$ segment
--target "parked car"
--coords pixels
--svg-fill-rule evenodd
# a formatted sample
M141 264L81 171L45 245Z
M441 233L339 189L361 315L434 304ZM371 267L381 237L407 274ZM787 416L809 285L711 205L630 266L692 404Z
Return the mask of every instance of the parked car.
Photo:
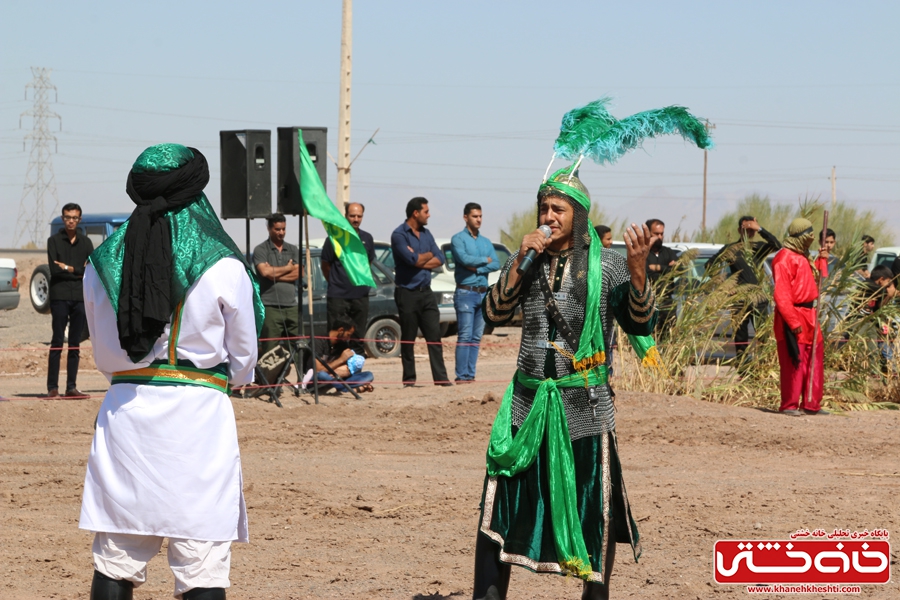
M13 310L19 305L20 297L17 266L14 259L6 258L0 258L0 310Z
M449 282L445 279L440 279L436 276L442 271L435 269L432 273L431 287L437 298L440 315L441 333L442 337L455 333L456 325L456 315L453 303L454 299L455 283L451 277ZM375 240L375 259L380 262L394 273L395 269L395 264L390 243Z
M723 246L722 244L701 243L677 242L678 243L665 244L677 252L679 257L685 252L689 250L695 250L696 254L692 262L691 268L686 275L690 280L703 280L706 276L706 265L709 260L719 252Z
M393 271L377 260L372 263L372 276L377 286L369 291L369 310L366 331L357 333L364 339L369 340L364 343L367 355L374 358L386 358L399 356L401 334L399 322L399 313L394 298L394 285ZM315 247L315 241L321 244L323 240L310 240L310 249L312 280L313 317L314 335L318 336L327 334L327 284L321 268L321 247ZM298 288L299 297L300 336L309 335L309 323L308 300L309 293L304 250L301 254L301 284Z
M450 239L435 239L445 257L445 263L433 271L434 274L432 284L436 280L445 281L455 287L455 280L454 275L456 264L453 254ZM505 264L511 255L511 253L507 247L501 243L493 243L501 267ZM499 280L499 270L488 274L488 284L492 285Z
M83 214L78 227L80 232L88 237L96 248L111 235L129 218L131 213L97 213L95 214ZM45 314L50 312L49 292L50 272L48 265L39 265L32 273L29 289L29 294L32 305L37 312ZM58 216L51 221L49 235L51 236L59 232L63 227L62 217Z
M868 268L870 272L877 266L887 266L889 269L897 256L900 255L900 247L882 247L873 252Z
M369 341L364 343L368 356L375 358L399 357L401 332L399 322L399 314L394 298L394 283L392 271L376 260L372 265L372 274L376 284L369 294L369 311L366 332L360 332L360 336ZM324 335L327 330L327 283L321 270L321 248L311 248L312 273L313 321L316 335ZM301 335L308 335L309 320L307 283L304 269L300 303Z

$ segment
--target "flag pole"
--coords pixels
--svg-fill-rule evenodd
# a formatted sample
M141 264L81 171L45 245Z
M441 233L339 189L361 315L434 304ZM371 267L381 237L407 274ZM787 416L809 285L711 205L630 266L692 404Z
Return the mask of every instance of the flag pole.
M313 285L309 237L308 214L304 207L303 213L304 225L304 231L306 240L305 249L305 255L307 279L307 295L309 322L309 328L310 350L312 358L313 381L313 385L315 404L319 404L319 394L317 373L314 328L313 291Z
M817 296L814 311L813 333L810 360L809 375L805 397L808 404L811 400L816 362L816 349L818 341L819 323L819 310L821 302L821 289L822 279L820 271L817 275ZM829 212L824 210L823 226L820 238L820 244L824 241L824 237L827 231L828 216ZM824 371L824 363L822 367Z

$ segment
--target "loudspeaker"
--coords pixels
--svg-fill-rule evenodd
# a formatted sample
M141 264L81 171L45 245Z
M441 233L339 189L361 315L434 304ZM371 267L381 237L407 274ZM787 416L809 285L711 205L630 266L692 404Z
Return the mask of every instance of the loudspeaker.
M298 139L298 130L302 130L304 142L323 185L326 186L327 131L325 127L285 127L277 129L278 143L277 203L278 211L285 214L298 215L303 213L302 197L300 191L300 161Z
M271 162L271 130L241 130L239 131L220 131L221 197L221 215L222 219L237 218L263 218L272 213Z

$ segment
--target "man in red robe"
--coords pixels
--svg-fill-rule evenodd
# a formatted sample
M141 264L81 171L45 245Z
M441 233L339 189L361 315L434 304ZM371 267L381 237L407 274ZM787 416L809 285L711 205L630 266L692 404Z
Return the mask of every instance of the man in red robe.
M809 248L814 238L812 223L806 219L798 218L791 223L782 248L775 256L772 263L775 286L774 295L776 306L774 326L780 368L781 412L791 416L829 414L820 407L824 378L823 362L824 352L823 336L816 319L815 302L819 295L815 271L809 255ZM810 370L812 370L812 394L808 395ZM824 261L820 261L819 266L827 269ZM816 341L813 349L814 334Z

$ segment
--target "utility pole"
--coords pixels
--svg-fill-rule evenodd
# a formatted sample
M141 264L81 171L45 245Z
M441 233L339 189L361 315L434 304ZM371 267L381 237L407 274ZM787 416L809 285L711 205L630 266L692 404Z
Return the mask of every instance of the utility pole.
M345 210L349 200L350 178L351 104L352 50L352 0L343 0L342 13L341 55L340 74L339 111L338 142L337 177L336 199L338 207Z
M707 183L708 161L708 154L707 150L704 150L704 160L703 183L703 192L702 215L701 230L705 232L706 231L707 201ZM707 134L710 129L715 129L715 124L711 125L708 120L705 123Z
M50 133L48 123L49 119L58 119L61 128L61 116L48 108L49 91L53 91L57 101L56 87L50 83L51 68L32 67L33 81L26 85L25 94L26 101L30 87L33 95L33 107L20 115L20 129L23 117L32 117L33 129L23 140L23 150L30 141L31 150L14 236L13 247L42 247L47 239L47 216L45 200L53 199L52 213L58 209L58 199L53 168L49 146L50 141L57 142L56 137Z
M831 213L834 214L835 207L836 203L836 166L833 166L832 170L831 179L832 196L831 209Z

